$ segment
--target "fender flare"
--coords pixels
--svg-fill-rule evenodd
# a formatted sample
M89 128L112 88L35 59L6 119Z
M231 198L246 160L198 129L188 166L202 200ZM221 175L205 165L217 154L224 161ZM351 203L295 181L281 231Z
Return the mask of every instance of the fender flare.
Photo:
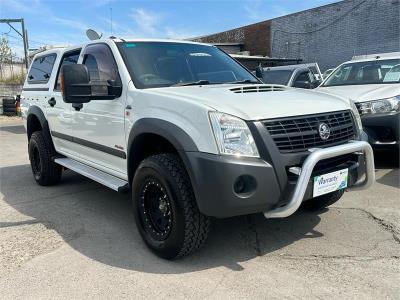
M27 119L28 119L30 115L35 115L39 120L43 128L44 123L47 122L46 118L41 108L35 105L33 105L29 107L27 114Z
M49 127L48 122L41 108L35 105L29 107L27 114L27 120L26 127L27 125L27 130L28 142L30 139L30 137L32 133L34 133L29 130L29 118L32 116L36 116L39 121L42 128L43 133L48 140L50 141L53 148L54 150L54 145L52 140L52 136L51 136Z
M190 177L191 177L191 167L185 153L188 152L197 152L198 149L192 138L181 128L170 122L161 119L153 118L144 118L135 122L134 125L130 131L127 148L128 170L128 178L132 180L134 170L131 170L130 168L134 155L131 155L133 145L136 138L143 134L155 134L164 138L174 146L182 160Z

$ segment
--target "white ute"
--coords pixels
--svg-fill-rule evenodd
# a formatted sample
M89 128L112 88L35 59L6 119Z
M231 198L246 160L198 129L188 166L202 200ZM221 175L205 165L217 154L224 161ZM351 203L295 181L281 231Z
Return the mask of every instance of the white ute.
M126 40L111 38L93 41L77 47L50 50L36 55L29 71L22 93L22 110L29 142L29 156L34 177L38 184L45 186L59 183L65 169L73 170L118 191L130 191L136 223L145 242L156 255L169 259L185 256L201 246L207 236L211 216L220 218L261 212L268 218L282 218L293 214L301 205L310 209L321 209L339 200L345 188L367 188L374 180L373 155L369 144L361 140L362 128L357 109L347 101L326 94L271 85L265 85L228 55L213 46L197 43L166 40Z
M399 150L400 130L400 52L363 58L357 58L351 61L346 62L337 67L324 81L317 89L319 91L343 97L355 102L360 114L365 132L368 134L370 144L376 149Z

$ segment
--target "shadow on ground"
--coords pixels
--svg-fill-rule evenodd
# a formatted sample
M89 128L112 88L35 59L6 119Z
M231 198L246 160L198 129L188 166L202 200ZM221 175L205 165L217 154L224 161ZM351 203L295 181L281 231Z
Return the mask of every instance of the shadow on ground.
M26 134L25 128L21 125L16 125L14 126L1 126L0 128L0 132L6 132L14 134Z
M320 217L314 213L299 212L292 217L290 222L283 220L266 220L261 214L214 221L212 230L205 246L193 255L175 262L162 260L151 254L142 241L135 226L128 194L118 194L88 179L70 171L64 172L62 184L52 187L39 187L33 180L29 165L21 165L1 168L1 192L4 196L4 201L19 212L34 219L31 223L42 222L49 228L57 231L69 245L87 257L112 266L138 271L154 273L182 273L222 266L235 270L242 270L240 263L261 255L273 252L304 238L317 238L323 235L313 230L320 221ZM22 225L18 222L13 223L7 220L2 224L8 227Z
M399 168L399 153L398 151L384 150L380 150L378 151L374 151L375 165L376 169L386 169Z
M390 171L376 181L382 184L393 187L400 188L399 165L399 153L394 151L387 151L380 150L382 151L374 151L375 165L376 169L391 169Z

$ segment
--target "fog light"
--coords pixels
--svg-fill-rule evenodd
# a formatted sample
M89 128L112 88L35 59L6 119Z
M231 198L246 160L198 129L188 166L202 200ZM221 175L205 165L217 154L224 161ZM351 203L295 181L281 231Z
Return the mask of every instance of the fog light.
M233 189L235 193L236 194L241 197L248 197L252 195L255 191L257 187L257 183L254 177L253 177L249 175L240 175L235 181L233 185Z
M234 189L235 193L239 194L244 192L245 188L245 183L243 179L244 178L239 177L235 182L234 185Z

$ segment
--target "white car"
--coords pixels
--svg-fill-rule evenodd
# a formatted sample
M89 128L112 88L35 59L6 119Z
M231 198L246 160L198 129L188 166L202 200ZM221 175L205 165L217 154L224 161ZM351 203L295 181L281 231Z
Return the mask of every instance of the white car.
M364 129L369 137L369 141L375 149L399 149L400 107L400 55L389 57L388 56L382 57L378 56L373 58L362 59L346 62L336 68L324 81L316 90L343 97L354 101L360 113Z
M75 171L117 191L130 191L137 227L146 244L159 256L170 259L187 255L202 245L207 235L211 217L228 217L261 212L268 218L280 218L292 215L302 204L311 209L320 209L338 201L346 188L367 188L374 180L374 166L372 150L369 144L362 140L362 128L357 109L345 100L321 93L264 84L229 56L216 47L205 44L166 40L126 40L113 38L92 41L82 45L65 49L54 49L35 55L22 91L22 112L27 130L29 155L33 175L38 184L45 186L59 183L65 169Z

